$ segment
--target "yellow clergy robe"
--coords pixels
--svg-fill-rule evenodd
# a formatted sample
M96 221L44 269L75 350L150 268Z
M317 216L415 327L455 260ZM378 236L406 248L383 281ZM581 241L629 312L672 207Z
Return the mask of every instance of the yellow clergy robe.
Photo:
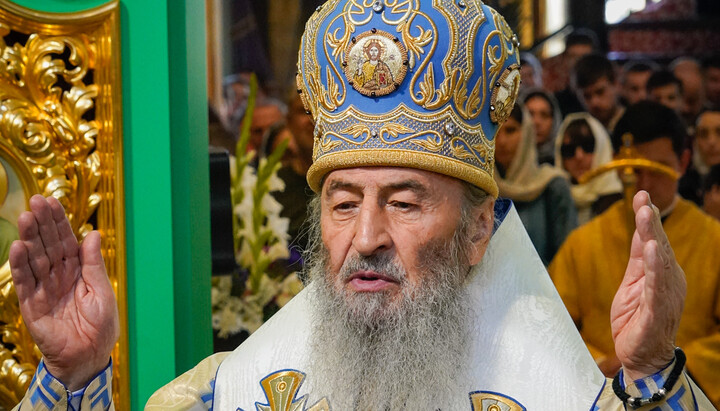
M615 355L610 323L611 304L623 278L629 256L632 230L627 227L624 201L619 201L604 213L572 232L563 244L549 267L549 273L559 293L593 356L598 360L605 356ZM676 342L687 354L687 368L690 374L716 407L720 407L720 224L688 201L680 200L670 215L666 217L663 226L676 257L685 274L687 282L687 295Z

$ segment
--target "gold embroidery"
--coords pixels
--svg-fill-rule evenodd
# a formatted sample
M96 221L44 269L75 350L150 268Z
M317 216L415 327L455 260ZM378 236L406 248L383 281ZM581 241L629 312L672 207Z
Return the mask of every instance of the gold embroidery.
M330 137L332 136L339 137L343 137L333 133L327 133L322 140L319 145L323 152L327 152L331 151L342 144L340 141L334 140ZM315 159L318 155L316 152Z
M383 31L372 29L353 38L345 51L342 64L345 68L345 75L354 89L364 95L373 97L386 95L396 90L403 81L407 71L407 50L400 40Z
M326 398L313 405L308 408L305 405L307 401L307 396L296 399L300 386L305 378L304 374L300 372L292 370L287 370L274 373L266 377L260 383L267 400L268 404L255 403L257 411L329 411L330 407Z
M503 395L489 392L477 392L470 394L470 397L473 411L526 411L525 407Z
M368 138L370 135L370 129L368 126L361 124L354 124L349 127L341 131L342 134L351 135L357 139L361 137L364 133ZM345 140L354 144L364 144L367 140L367 138L361 142L355 142L347 140ZM341 135L337 136L344 139Z
M429 134L425 140L418 140L414 139L410 140L412 143L417 145L429 151L433 152L437 152L441 150L443 145L443 138L439 133L432 131L423 134Z
M394 138L396 138L401 134L405 134L412 133L416 130L407 127L400 124L394 123L390 123L381 127L379 134L382 139L384 134L388 134ZM388 143L388 141L383 138L383 142Z
M395 154L408 152L421 168L436 170L430 162L440 158L451 161L454 168L449 174L457 177L466 175L466 166L488 174L489 178L467 177L492 193L497 191L493 181L493 143L485 136L497 130L490 117L501 120L512 104L516 90L514 77L505 74L504 67L517 62L517 42L503 18L477 0L466 0L464 5L443 0L429 0L421 6L420 0L346 0L327 3L308 23L301 53L299 85L303 99L316 120L316 138L313 157L317 161L333 158L337 167L350 167L361 163L350 152L392 150ZM397 104L387 112L384 106L380 113L349 90L347 83L366 96L379 97L401 86L403 94L381 102ZM398 69L387 62L392 54L395 62L406 61L402 68L409 81L398 80ZM363 155L371 163L396 164L388 157ZM313 181L327 168L318 165L311 168L307 178ZM499 80L506 84L497 92ZM337 70L343 72L341 77L336 76Z
M495 85L490 102L490 115L491 121L500 124L504 123L509 117L514 106L516 98L518 94L520 86L520 73L518 65L514 64L507 68Z

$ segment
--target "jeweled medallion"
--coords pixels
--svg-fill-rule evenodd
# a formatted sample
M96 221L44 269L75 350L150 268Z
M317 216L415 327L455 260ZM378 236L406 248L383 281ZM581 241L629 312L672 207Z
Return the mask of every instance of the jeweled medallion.
M502 74L494 86L491 98L490 115L491 121L500 124L504 123L509 117L514 106L521 82L520 70L518 64L511 64Z
M408 53L406 48L398 38L384 31L373 29L357 36L350 42L345 50L343 64L346 77L355 90L368 97L380 97L391 93L400 87L407 73L408 59Z

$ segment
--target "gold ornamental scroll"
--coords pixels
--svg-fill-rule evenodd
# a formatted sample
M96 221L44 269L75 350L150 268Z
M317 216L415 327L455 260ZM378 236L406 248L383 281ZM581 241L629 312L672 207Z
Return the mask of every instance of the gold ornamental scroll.
M11 218L27 208L30 196L37 193L56 197L64 206L75 234L81 240L94 228L102 234L102 250L109 275L117 296L122 330L120 340L113 351L115 399L116 409L129 409L129 376L126 293L125 241L121 115L119 4L117 0L93 9L75 13L49 13L26 9L7 0L0 0L0 157L1 174L0 191L0 217L15 223ZM10 409L23 397L41 356L31 339L19 313L18 303L7 263L0 261L0 337L0 408Z

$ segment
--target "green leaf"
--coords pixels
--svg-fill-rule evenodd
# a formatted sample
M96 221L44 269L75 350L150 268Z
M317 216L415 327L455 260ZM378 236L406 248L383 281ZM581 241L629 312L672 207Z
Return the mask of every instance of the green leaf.
M250 138L250 132L253 114L254 112L258 88L257 79L256 75L252 72L250 80L250 92L244 117L243 118L241 132L236 148L236 158L240 158L245 155Z

